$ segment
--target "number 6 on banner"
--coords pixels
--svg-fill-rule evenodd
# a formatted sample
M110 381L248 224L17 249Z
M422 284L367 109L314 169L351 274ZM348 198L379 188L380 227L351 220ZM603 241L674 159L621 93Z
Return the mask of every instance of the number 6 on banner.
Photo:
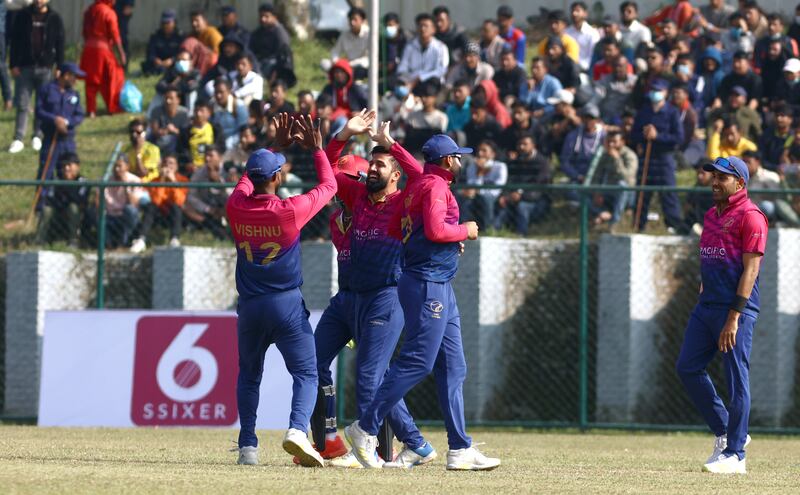
M185 402L196 401L206 396L215 386L218 376L218 364L214 355L208 349L194 345L208 329L208 324L199 323L197 324L185 324L161 357L158 363L156 372L158 385L165 395L175 401ZM188 361L195 363L199 370L200 376L196 383L187 387L179 381L189 381L191 377L197 370L191 365L184 366L176 376L176 370L180 364Z

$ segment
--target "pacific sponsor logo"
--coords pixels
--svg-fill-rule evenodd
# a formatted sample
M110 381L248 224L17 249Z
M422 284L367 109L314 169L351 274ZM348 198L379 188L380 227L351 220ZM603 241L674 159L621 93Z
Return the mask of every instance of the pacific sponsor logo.
M703 259L725 259L727 256L727 252L724 247L706 246L702 246L700 249L700 254Z
M355 236L358 240L369 240L376 239L382 237L382 233L381 229L377 228L363 229L355 229L354 227L353 232Z
M236 332L236 319L232 317L176 317L155 316L141 318L137 324L131 414L134 424L142 426L164 425L169 426L227 426L235 423L238 416L235 393L237 367Z

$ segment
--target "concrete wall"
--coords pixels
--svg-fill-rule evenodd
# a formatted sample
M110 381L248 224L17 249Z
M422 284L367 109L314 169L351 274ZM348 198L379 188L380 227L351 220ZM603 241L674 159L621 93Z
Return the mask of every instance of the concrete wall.
M506 4L512 6L519 24L526 26L526 16L538 14L539 7L566 9L571 1L549 0L538 2L532 2L525 0L506 0L502 2L483 2L475 0L381 0L381 14L392 11L398 13L407 28L413 28L413 20L417 13L424 11L430 12L436 5L448 5L455 21L471 29L479 28L483 18L494 18L498 4ZM189 30L189 12L198 7L205 8L210 14L212 23L219 24L217 12L221 5L233 5L237 7L242 24L249 28L254 28L257 24L257 9L262 0L174 0L170 2L155 0L137 0L135 11L130 23L130 41L145 43L149 36L157 27L161 11L168 7L177 9L181 28L185 31ZM85 8L93 2L89 0L72 0L64 1L52 0L52 6L63 16L69 42L74 43L80 40L82 14ZM787 3L774 0L762 0L758 3L768 12L779 11L790 17L793 15L794 3ZM643 13L654 10L661 4L667 4L662 0L639 0L640 9ZM617 16L620 0L601 2L605 12ZM304 0L292 0L293 4ZM363 2L369 7L370 1Z

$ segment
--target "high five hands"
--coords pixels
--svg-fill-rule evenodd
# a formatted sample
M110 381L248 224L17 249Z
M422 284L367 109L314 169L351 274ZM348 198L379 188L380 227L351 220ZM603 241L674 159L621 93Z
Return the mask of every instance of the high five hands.
M375 110L362 109L360 112L352 116L347 122L343 129L337 134L337 139L341 141L346 141L354 136L368 133L371 131L372 125L376 119L377 115Z

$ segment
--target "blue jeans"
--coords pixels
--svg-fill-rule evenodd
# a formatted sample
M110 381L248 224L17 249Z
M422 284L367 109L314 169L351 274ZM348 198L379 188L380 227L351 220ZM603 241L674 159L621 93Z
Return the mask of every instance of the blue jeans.
M265 356L268 346L275 344L282 355L287 368L293 379L293 391L289 427L306 432L317 396L318 378L314 339L303 297L298 288L239 301L237 308L238 318L237 326L239 361L239 374L237 382L237 399L240 421L239 447L258 446L258 440L255 433L256 418Z
M550 200L546 198L541 198L534 201L521 201L517 203L508 203L506 207L500 210L497 214L495 220L495 228L500 229L506 226L510 226L514 228L515 232L521 235L527 235L531 224L540 221L550 210Z
M728 308L713 308L698 304L692 313L686 329L683 344L676 365L677 372L690 398L716 437L727 434L727 448L724 453L730 455L735 453L742 460L745 456L744 446L747 434L750 409L749 365L753 333L756 317L745 314L739 316L735 347L723 355L730 402L727 409L716 391L706 371L708 365L717 353L719 337L729 313Z
M123 246L128 246L132 239L132 235L139 222L139 212L136 206L129 204L124 207L121 215L115 216L107 215L106 219L107 223L107 243L112 246L120 245Z

